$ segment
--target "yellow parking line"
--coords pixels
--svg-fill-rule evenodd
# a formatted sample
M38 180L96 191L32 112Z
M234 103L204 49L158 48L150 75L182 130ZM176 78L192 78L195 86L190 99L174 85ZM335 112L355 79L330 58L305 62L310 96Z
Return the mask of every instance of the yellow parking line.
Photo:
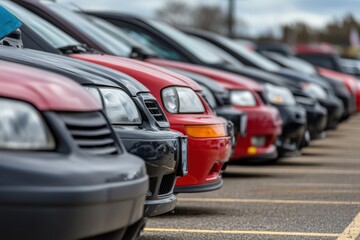
M290 200L268 199L243 199L223 198L178 198L178 201L183 202L206 202L227 203L264 203L285 204L299 204L320 205L360 205L359 201L350 202L344 201L324 201L318 200L320 201L312 200Z
M353 220L348 226L339 236L337 239L338 240L356 240L357 238L360 234L360 211Z
M360 187L360 184L350 184L332 183L303 183L296 182L292 183L265 183L266 185L279 186L293 186L310 187L347 187L353 188L357 187Z
M232 166L228 168L227 173L265 173L269 174L273 173L282 174L313 174L344 175L360 175L360 171L358 170L348 170L342 169L344 170L332 169L313 169L285 168L271 168L249 167L234 167Z
M243 235L247 234L248 235L260 235L293 236L299 236L320 237L338 237L339 235L340 234L332 233L322 233L300 232L285 232L263 231L258 231L236 230L216 230L194 229L183 229L161 228L145 228L144 231L147 232L161 232L194 233L216 234L224 234Z

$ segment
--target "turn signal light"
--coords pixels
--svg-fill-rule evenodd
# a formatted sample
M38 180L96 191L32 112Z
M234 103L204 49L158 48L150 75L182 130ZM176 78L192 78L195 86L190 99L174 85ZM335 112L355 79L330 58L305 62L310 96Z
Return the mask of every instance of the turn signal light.
M189 137L198 138L210 138L223 137L227 136L227 132L224 124L215 124L213 125L187 125L186 128L186 132Z

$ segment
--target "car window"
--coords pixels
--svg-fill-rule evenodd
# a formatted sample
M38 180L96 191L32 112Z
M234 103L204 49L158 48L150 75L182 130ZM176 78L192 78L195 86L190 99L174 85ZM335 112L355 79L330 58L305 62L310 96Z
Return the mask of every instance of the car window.
M289 56L284 56L280 54L276 53L267 53L265 52L264 54L275 61L276 62L288 68L311 75L315 75L317 72L315 67L309 63L301 59L295 57Z
M59 48L71 45L77 45L80 43L74 39L70 36L59 29L45 20L36 15L22 7L16 4L9 1L0 1L0 5L4 7L8 10L18 18L25 24L30 27L33 31L42 37L50 44L55 48Z
M176 42L184 48L186 49L203 62L209 64L221 64L222 60L221 58L211 52L208 51L204 46L193 40L188 36L180 31L167 24L153 20L148 22L155 28Z
M222 59L222 63L232 67L239 68L240 66L240 68L244 66L243 64L231 55L226 52L210 42L195 36L189 36L196 41L200 44L201 44L209 50L207 51L209 51L215 54L220 58Z
M258 53L250 50L238 43L232 40L225 37L219 36L217 38L218 42L219 41L225 46L229 48L243 57L243 58L264 70L269 71L278 71L280 67L276 64L267 59Z
M323 55L302 55L304 56L299 56L306 61L307 61L317 66L323 67L329 69L335 69L335 65L331 57L330 57Z
M48 1L41 1L42 4L46 4L47 7L77 28L78 29L86 34L90 38L97 42L101 45L105 47L108 52L114 55L121 56L129 56L131 52L131 48L120 41L115 37L104 30L100 28L95 25L90 21L85 16L67 9L61 5Z
M121 26L119 27L130 37L136 41L144 45L149 48L160 56L160 57L171 60L180 61L184 60L184 58L176 51L157 40L149 34L139 29L135 29L127 27Z

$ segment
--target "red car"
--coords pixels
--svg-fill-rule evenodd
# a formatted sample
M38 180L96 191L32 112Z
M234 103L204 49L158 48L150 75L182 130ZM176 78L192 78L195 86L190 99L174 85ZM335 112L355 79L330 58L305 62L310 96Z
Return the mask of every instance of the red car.
M234 105L233 106L238 109L246 112L248 117L248 125L247 136L244 138L239 137L237 140L237 146L231 160L247 159L260 160L276 158L277 153L275 144L278 136L281 132L282 126L282 121L278 111L274 108L264 104L259 95L263 90L261 86L252 80L219 70L185 63L160 59L147 59L148 62L166 67L171 67L203 75L211 78L221 84L227 89L233 91L244 91L253 96L254 104L246 106Z
M354 77L350 75L339 72L334 71L329 69L323 68L318 67L318 71L320 75L336 80L343 82L350 93L354 95L356 98L356 108L359 113L360 111L360 89L358 86L358 80Z
M115 133L100 106L80 85L63 76L18 64L0 61L0 170L1 174L0 189L0 224L1 238L14 240L31 239L51 239L55 240L74 239L108 239L113 238L120 239L135 239L145 223L143 216L144 199L148 188L148 180L144 162L139 158L129 154L117 140ZM107 145L102 144L101 141L107 141ZM112 153L106 150L113 148ZM100 130L103 134L99 135Z
M149 88L151 92L159 102L164 110L172 128L188 136L188 175L185 177L178 178L174 192L180 193L189 192L196 192L216 190L221 187L223 182L220 174L222 166L229 158L231 150L231 140L228 133L225 120L215 116L201 95L201 88L192 80L181 75L176 74L165 69L153 66L149 64L135 60L107 55L81 54L74 54L70 56L80 59L109 67L127 74L133 77Z

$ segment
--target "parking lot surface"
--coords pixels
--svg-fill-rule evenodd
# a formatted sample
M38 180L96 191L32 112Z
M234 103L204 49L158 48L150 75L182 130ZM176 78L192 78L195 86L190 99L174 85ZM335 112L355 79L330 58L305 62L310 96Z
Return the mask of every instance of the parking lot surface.
M174 213L150 219L140 240L159 240L200 239L212 240L227 239L335 239L343 240L348 239L359 239L360 225L360 114L347 121L340 125L337 131L328 132L326 139L312 142L311 147L305 149L302 156L286 158L276 164L255 166L229 166L224 177L225 184L222 189L214 192L198 194L184 194L178 195L178 205Z

